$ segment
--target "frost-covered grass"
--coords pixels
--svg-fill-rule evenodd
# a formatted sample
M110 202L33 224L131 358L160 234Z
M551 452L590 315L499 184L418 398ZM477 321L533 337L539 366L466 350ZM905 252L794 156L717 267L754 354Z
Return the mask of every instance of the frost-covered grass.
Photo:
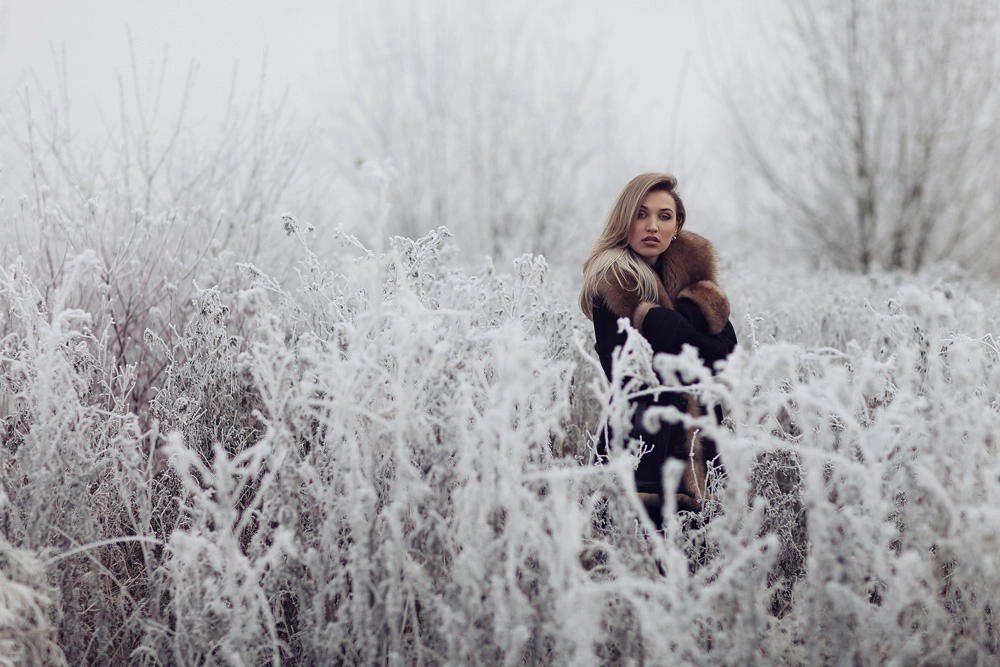
M82 148L59 101L32 96L0 199L0 664L262 665L267 664L707 664L996 664L998 599L1000 303L997 287L950 268L869 277L773 266L751 254L722 260L741 346L714 377L689 356L656 360L662 372L728 413L721 427L709 418L693 423L718 442L726 474L713 474L705 517L671 516L658 534L631 493L634 443L615 442L609 464L593 465L593 435L603 424L628 424L629 385L605 382L594 352L592 328L576 306L582 257L562 268L531 255L497 267L455 251L474 226L390 241L389 171L374 167L379 196L368 219L341 221L374 241L371 249L324 221L280 216L298 177L304 137L288 131L281 111L235 105L224 132L208 141L172 119L163 140L156 109L123 94L121 123L92 151ZM652 380L648 350L635 336L620 356L620 369Z
M630 447L619 447L609 466L589 466L590 436L600 419L627 420L626 387L607 385L597 367L590 326L575 306L577 276L529 255L506 267L461 268L449 255L449 234L440 229L419 240L396 239L380 254L341 234L340 251L314 255L302 224L287 216L284 253L300 260L292 277L275 276L250 262L233 262L216 282L190 287L194 300L169 312L186 319L145 327L143 359L164 361L162 373L120 362L107 313L87 306L106 279L99 256L85 249L69 258L59 280L43 289L29 259L0 270L4 462L0 470L0 653L20 662L175 664L838 664L993 663L997 657L999 462L997 457L1000 309L996 288L960 275L876 276L775 271L747 259L724 267L742 346L714 378L689 357L659 363L729 415L721 428L708 419L698 425L718 441L727 473L703 522L676 516L657 535L630 494ZM135 401L136 378L153 378L148 400ZM622 364L644 362L641 343L626 349Z

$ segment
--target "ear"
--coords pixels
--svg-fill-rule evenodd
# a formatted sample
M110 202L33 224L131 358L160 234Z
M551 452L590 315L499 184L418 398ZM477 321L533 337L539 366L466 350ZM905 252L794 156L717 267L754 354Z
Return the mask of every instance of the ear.
M730 313L730 305L727 298L718 285L714 282L703 280L686 287L679 293L678 298L689 298L699 306L708 324L710 334L717 334L722 331L729 319Z

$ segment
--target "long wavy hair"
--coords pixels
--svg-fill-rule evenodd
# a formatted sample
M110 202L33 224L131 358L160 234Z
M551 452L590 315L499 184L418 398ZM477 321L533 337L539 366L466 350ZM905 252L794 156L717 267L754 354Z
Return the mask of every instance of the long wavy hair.
M677 180L673 175L662 173L643 173L632 179L621 191L605 220L603 229L583 265L584 280L580 296L580 307L588 319L592 319L593 303L599 292L599 286L606 276L613 277L624 289L638 289L642 301L657 301L657 276L650 266L632 250L628 243L629 234L641 203L651 191L665 191L673 197L676 207L677 232L682 228L686 217L684 206L676 190Z

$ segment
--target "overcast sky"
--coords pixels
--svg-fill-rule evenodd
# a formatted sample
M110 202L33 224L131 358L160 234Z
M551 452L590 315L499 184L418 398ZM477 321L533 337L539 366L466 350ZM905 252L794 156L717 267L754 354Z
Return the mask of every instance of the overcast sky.
M364 5L324 0L240 0L0 0L0 104L16 104L14 95L36 76L45 87L55 84L55 54L65 53L70 97L77 131L86 132L92 124L101 123L98 109L113 115L117 104L118 76L130 74L129 33L141 69L154 69L168 53L168 93L178 95L188 66L193 62L197 65L197 87L192 110L206 120L219 117L236 62L244 84L254 81L267 54L267 90L274 95L287 91L293 105L303 116L322 115L323 96L331 93L320 84L336 55L346 13ZM761 3L744 0L619 0L615 2L539 2L536 11L556 13L556 22L573 35L595 35L595 48L604 48L605 63L617 80L636 88L620 100L661 136L676 131L687 162L696 158L700 165L698 190L715 190L711 181L722 181L718 152L724 141L724 119L711 92L713 59L723 66L739 55L743 39L753 28L747 16L761 14ZM637 161L636 169L678 169L659 153Z

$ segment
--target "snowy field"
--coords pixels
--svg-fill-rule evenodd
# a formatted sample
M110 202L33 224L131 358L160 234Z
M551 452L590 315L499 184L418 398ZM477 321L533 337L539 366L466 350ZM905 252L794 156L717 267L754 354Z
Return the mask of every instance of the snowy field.
M416 240L396 238L377 253L346 234L322 256L309 249L314 232L293 216L270 219L277 251L296 260L295 269L277 277L210 242L198 256L172 237L203 222L142 213L87 247L74 224L112 212L113 202L91 199L70 210L35 212L61 230L0 270L4 460L0 473L0 640L3 654L27 663L240 664L991 664L997 659L999 461L1000 301L997 290L954 269L866 276L775 267L762 258L721 259L741 346L716 377L683 357L673 368L703 400L726 407L725 425L701 424L718 442L727 472L704 523L677 516L657 535L630 496L630 447L619 447L608 467L588 465L592 432L600 419L624 420L626 387L608 386L598 368L589 324L576 307L578 271L549 269L543 257L525 256L510 265L469 267L456 261L443 228ZM623 363L649 363L638 344Z
M216 28L181 7L176 24L204 28L206 42L249 39L237 19L252 20L287 53L322 48L333 67L316 72L317 122L297 115L304 87L279 100L233 73L197 89L195 70L149 59L169 21L144 19L118 56L97 27L116 22L88 10L71 32L89 47L55 51L56 79L17 78L17 94L0 100L0 665L994 665L1000 662L1000 409L1000 289L983 272L996 271L997 101L996 3L820 2L796 3L819 73L760 31L765 70L785 77L737 76L757 91L726 86L727 58L750 67L755 53L729 37L759 33L734 8L778 25L758 3L583 3L574 21L559 2L465 3L387 0L354 17L330 2L328 20L280 6L288 40L260 12L218 2ZM623 349L617 368L657 383L651 367L727 415L722 424L672 413L716 439L725 470L713 472L704 515L672 514L658 533L633 495L634 442L614 442L608 464L593 464L596 431L628 422L630 385L606 381L594 351L593 329L577 307L582 262L618 189L637 172L675 169L693 230L715 242L740 345L714 376L691 355L653 360L639 336ZM47 32L74 15L24 0L0 29L0 50L12 61L45 44L14 20L34 13ZM710 89L715 65L746 155L739 159ZM681 44L700 30L735 51L712 62ZM76 59L88 51L114 56L118 75ZM827 62L853 64L838 88ZM113 81L110 93L96 89L97 73ZM95 76L77 87L73 67Z

